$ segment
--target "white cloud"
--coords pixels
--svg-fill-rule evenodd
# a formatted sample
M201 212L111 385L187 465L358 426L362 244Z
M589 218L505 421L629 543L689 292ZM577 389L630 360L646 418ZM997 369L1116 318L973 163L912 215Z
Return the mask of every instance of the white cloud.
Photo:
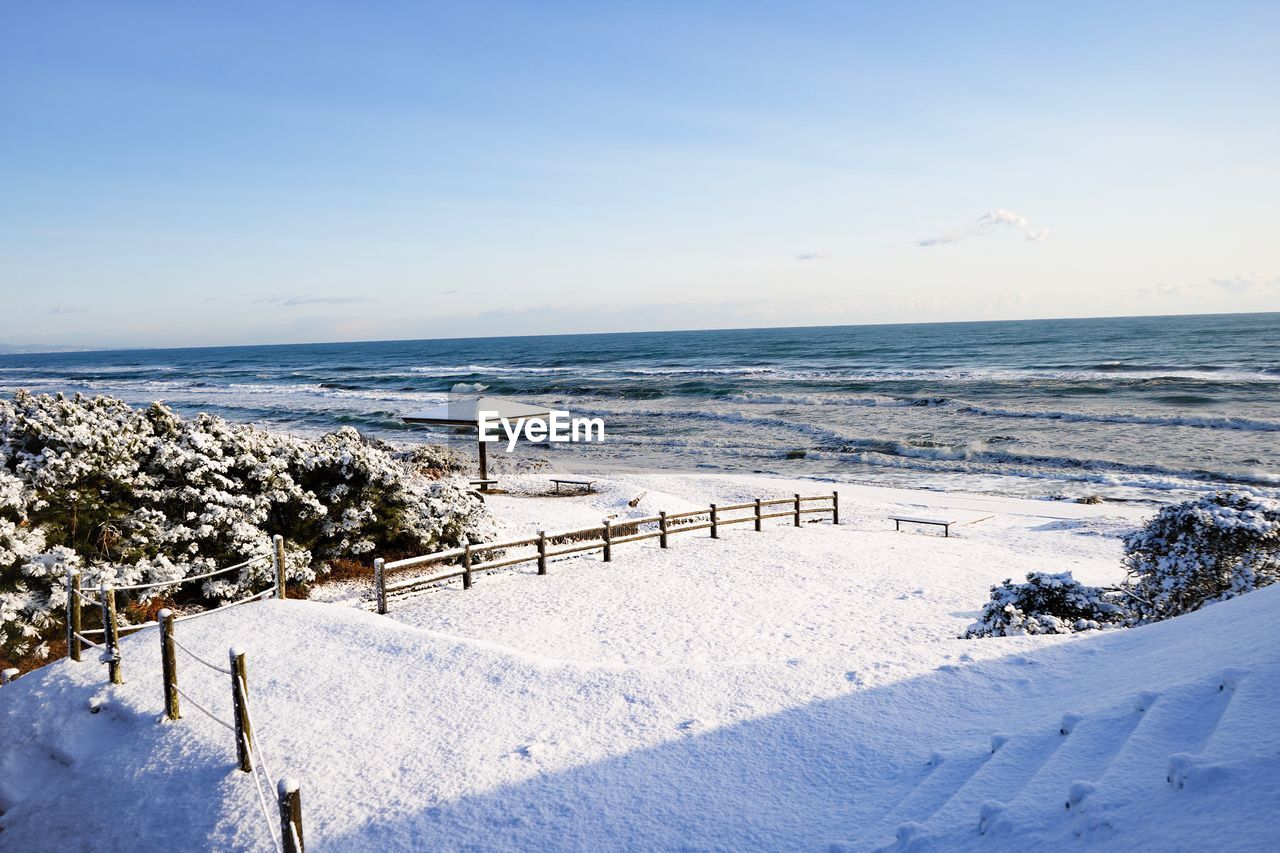
M374 298L366 296L326 296L295 295L291 296L274 296L255 300L256 304L271 304L290 307L321 304L330 305L377 302Z
M794 255L795 259L800 261L817 260L824 260L832 257L832 253L825 251L814 251L808 252L798 253Z
M1239 295L1256 290L1280 287L1280 276L1268 276L1257 273L1233 274L1209 278L1211 284L1233 295Z
M933 237L917 240L916 245L920 247L929 247L957 242L965 239L982 236L1002 228L1012 228L1023 231L1026 240L1033 242L1041 240L1048 236L1050 232L1047 228L1032 230L1029 221L1026 217L1005 209L998 208L981 215L970 224L947 231Z
M49 310L49 315L64 315L84 313L90 309L86 306L80 305L58 305Z

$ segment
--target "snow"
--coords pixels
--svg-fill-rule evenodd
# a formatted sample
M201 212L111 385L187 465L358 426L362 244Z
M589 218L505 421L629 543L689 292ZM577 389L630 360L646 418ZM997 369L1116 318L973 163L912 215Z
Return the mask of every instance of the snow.
M1273 586L1154 626L1083 634L960 640L994 583L1035 570L1070 571L1089 584L1121 579L1119 537L1151 510L737 477L635 473L601 480L597 494L551 497L544 477L511 476L488 502L509 536L764 497L840 490L842 524L773 522L760 534L747 525L673 536L667 552L652 541L617 546L611 564L590 553L555 561L544 578L530 566L478 575L470 592L454 584L392 601L389 617L370 613L367 588L330 588L327 601L262 601L176 627L179 642L215 662L233 645L245 652L254 729L271 768L297 782L308 849L829 849L1009 850L1068 845L1103 848L1270 850L1280 827L1280 652L1274 641L1280 590ZM57 662L0 688L0 844L13 850L270 849L271 843L249 775L238 772L232 734L183 701L183 720L164 722L157 633L151 628L123 640L124 685L108 686L100 664ZM231 719L229 679L178 652L179 685L214 713ZM893 531L890 513L906 511L993 515L941 535Z

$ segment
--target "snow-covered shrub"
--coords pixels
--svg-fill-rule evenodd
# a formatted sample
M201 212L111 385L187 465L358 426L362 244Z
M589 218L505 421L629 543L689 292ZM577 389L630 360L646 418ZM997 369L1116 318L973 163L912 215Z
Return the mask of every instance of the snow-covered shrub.
M441 479L451 476L462 476L470 474L473 464L469 457L453 449L443 445L419 445L397 453L396 457L400 459L420 473L432 479Z
M63 582L68 566L81 568L86 587L105 581L119 585L173 581L270 553L270 535L285 536L290 581L309 581L328 569L325 561L341 558L371 559L375 552L424 552L490 537L494 526L482 502L456 483L433 482L381 443L366 440L349 427L316 439L283 435L205 415L185 420L160 403L138 411L115 399L34 395L19 391L11 404L0 400L0 653L18 656L40 651L39 642L56 627L66 600ZM269 563L199 584L149 591L185 603L230 599L271 584Z
M1229 598L1280 580L1280 502L1241 492L1224 492L1162 509L1150 523L1125 538L1125 564L1130 576L1125 587L1131 609L1140 620L1153 621L1192 611L1209 602Z
M1114 601L1116 593L1106 588L1087 586L1074 579L1070 572L1058 573L1034 572L1028 574L1026 583L1014 583L1010 578L991 588L991 599L983 608L981 620L969 626L963 637L969 638L1031 634L1063 634L1095 629L1122 621L1125 615L1124 608Z

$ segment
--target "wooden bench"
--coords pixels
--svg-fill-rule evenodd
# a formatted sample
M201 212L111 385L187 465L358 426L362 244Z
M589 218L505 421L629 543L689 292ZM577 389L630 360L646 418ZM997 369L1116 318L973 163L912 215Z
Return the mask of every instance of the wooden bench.
M566 485L581 486L588 492L594 492L595 480L586 480L559 478L550 478L555 485L555 490L558 494L562 484Z
M917 516L897 515L891 515L889 518L895 522L895 530L901 531L900 523L905 522L917 524L940 526L944 528L944 537L949 537L949 530L950 526L960 523L957 520L948 518L930 518Z

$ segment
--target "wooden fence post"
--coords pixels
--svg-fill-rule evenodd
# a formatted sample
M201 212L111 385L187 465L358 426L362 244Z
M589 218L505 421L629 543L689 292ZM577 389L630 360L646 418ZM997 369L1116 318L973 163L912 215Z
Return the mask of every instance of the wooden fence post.
M180 720L179 696L177 692L176 655L174 636L174 615L171 609L166 608L159 611L156 617L160 628L162 675L164 682L164 696L166 715L169 720Z
M121 657L119 649L119 641L115 598L113 589L109 588L103 582L98 589L100 593L104 631L104 644L110 657L108 662L110 682L116 684L122 684Z
M20 674L20 670L16 668L7 668L0 671L0 686L6 685L17 679Z
M839 514L839 497L837 491L832 491L832 515L833 525L840 525Z
M237 744L237 752L240 770L244 772L252 772L253 767L252 756L252 736L251 724L247 708L247 679L245 655L238 647L232 647L229 651L229 656L233 693L234 728Z
M384 615L388 612L385 579L384 558L375 558L373 567L374 572L375 597L376 601L377 611L380 615Z
M539 531L539 536L537 545L538 551L538 575L547 575L547 544L545 531Z
M612 540L610 520L606 517L603 521L603 562L611 562L611 552Z
M300 785L296 780L284 778L279 780L277 789L282 837L282 848L285 853L304 853L301 807Z
M283 535L277 534L272 537L273 545L273 559L277 588L277 599L286 599L286 559Z
M801 494L795 494L794 507L794 527L801 527Z
M668 548L668 525L667 514L664 510L659 512L660 547L664 549Z
M469 542L465 544L464 557L464 563L463 586L466 591L472 588L472 547Z
M710 519L710 538L714 539L718 539L718 526L717 505L713 502L710 506L710 511L709 515Z
M67 573L67 614L66 618L68 655L70 659L77 662L81 661L81 644L77 635L82 632L81 592L81 581L80 572L75 569L69 569Z
M754 501L754 529L758 532L762 531L762 503L760 498L756 498Z

